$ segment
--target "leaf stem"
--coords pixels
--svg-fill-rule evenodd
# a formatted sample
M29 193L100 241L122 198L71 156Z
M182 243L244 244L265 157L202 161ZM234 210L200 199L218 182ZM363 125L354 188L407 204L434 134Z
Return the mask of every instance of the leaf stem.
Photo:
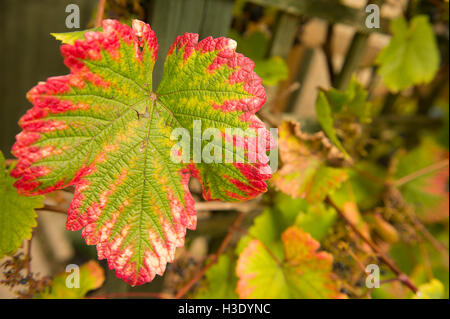
M421 177L428 174L446 167L449 165L449 161L450 160L446 159L439 162L433 164L429 166L414 172L399 179L394 182L393 185L397 187L403 186L405 184L413 180Z
M45 204L43 208L38 209L35 211L45 211L52 212L60 214L64 214L67 215L67 209L65 209L61 207L50 205Z
M95 27L101 27L103 18L104 17L104 13L106 0L99 0L98 5L97 14L96 18Z
M257 207L260 201L261 200L254 200L241 203L235 203L215 201L209 202L196 202L195 207L196 211L219 211L223 210L224 211L235 210L240 212L244 212L246 213Z
M26 262L26 271L27 275L26 277L27 279L31 277L31 256L32 242L32 238L26 242L29 244L27 245Z

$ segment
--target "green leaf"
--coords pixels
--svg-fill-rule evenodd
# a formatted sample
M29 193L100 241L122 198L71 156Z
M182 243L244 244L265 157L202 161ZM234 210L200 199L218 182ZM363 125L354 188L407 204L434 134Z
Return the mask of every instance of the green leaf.
M73 45L74 44L76 40L84 40L85 38L85 33L88 32L98 32L102 30L101 26L100 27L94 28L86 30L70 32L62 33L51 33L51 35L64 44L69 44Z
M333 88L320 91L316 103L316 111L318 122L333 144L348 158L349 156L337 135L335 126L343 120L349 121L352 123L356 121L360 124L370 123L375 112L374 105L367 101L368 97L368 92L353 76L345 91L340 91Z
M429 283L423 284L418 287L418 290L417 294L412 298L415 299L444 299L444 286L440 281L436 279L432 279Z
M337 217L337 213L335 209L331 207L326 208L323 203L319 203L315 205L310 205L306 211L299 213L294 224L304 231L308 233L315 239L319 241L328 234L329 231L332 227Z
M269 37L260 31L254 31L247 35L241 36L235 29L231 29L227 36L233 39L237 42L237 49L243 54L254 60L264 60L270 42Z
M29 197L20 195L17 190L13 185L16 180L7 174L5 164L5 160L1 151L0 153L0 258L6 255L13 255L25 240L31 239L32 233L32 229L37 225L36 220L37 215L35 209L43 207L43 196L35 196Z
M89 291L97 289L102 286L105 279L104 270L96 261L89 261L81 266L78 273L74 270L56 275L53 279L51 284L35 297L37 299L77 299L84 298ZM79 275L79 282L77 283L76 275Z
M260 215L254 219L254 224L250 227L246 236L242 237L237 246L236 251L239 255L252 239L257 239L259 240L268 247L277 246L282 233L289 227L293 225L299 213L308 209L308 206L305 200L297 198L293 198L283 193L280 192L276 194L274 206L266 209Z
M199 299L236 299L237 297L235 290L237 282L237 278L235 272L235 264L228 255L221 255L216 264L212 266L206 273L206 280L196 292L194 298Z
M357 118L360 123L370 123L374 110L372 103L368 102L368 91L357 81L355 77L353 77L345 91L340 91L336 89L332 88L325 92L326 96L327 96L333 118L345 117L352 116Z
M284 59L278 56L266 57L266 53L269 45L269 38L263 32L255 31L248 35L242 36L236 31L231 29L228 36L236 41L238 50L253 60L255 64L255 71L262 79L264 85L272 86L277 85L280 81L288 79L289 74L289 70Z
M311 135L302 132L298 124L291 122L283 122L279 129L279 149L281 160L283 164L282 168L277 171L272 180L277 189L295 198L304 198L310 203L322 201L326 196L330 194L342 184L348 177L344 169L336 168L327 166L327 161L339 161L343 159L343 155L337 150L321 132Z
M68 213L67 230L81 230L87 244L96 245L99 258L108 260L109 267L116 270L116 275L132 285L143 284L164 273L167 262L173 261L176 247L183 247L186 229L196 229L196 212L188 184L191 176L201 181L205 200L239 201L253 198L267 190L266 180L272 176L265 151L274 146L270 134L255 113L265 101L265 92L260 79L253 71L254 62L235 51L236 43L228 38L206 38L199 42L197 34L186 33L175 40L165 60L163 77L156 91L152 91L152 72L158 48L155 34L147 24L133 19L132 28L115 20L103 20L102 31L84 33L84 39L60 47L65 63L72 72L68 75L50 78L31 89L26 96L35 105L18 122L23 129L11 151L19 160L12 173L18 180L14 185L21 191L28 194L40 194L74 185L75 193ZM211 163L204 159L208 149L215 152ZM265 135L265 146L256 138ZM224 159L224 155L232 155L231 161ZM214 127L213 138L207 136Z
M332 114L331 107L326 95L324 91L320 91L316 103L316 110L317 118L323 130L334 145L348 158L350 157L344 148L342 144L336 134L334 127L334 122Z
M273 86L277 85L280 81L287 80L289 75L289 70L285 60L278 56L274 56L268 59L260 60L255 60L255 72L262 78L263 84L269 86Z
M325 251L318 252L319 244L311 235L294 226L287 229L282 235L283 248L279 248L277 252L269 250L261 241L255 239L251 241L239 257L236 270L238 277L237 291L240 298L345 298L339 291L336 281L331 274L333 256Z
M365 176L364 171L382 180L384 180L386 176L386 170L371 162L367 161L360 161L354 165L357 170L348 168L349 181L351 185L356 203L363 210L367 210L374 207L380 199L380 195L384 188L384 185L370 179Z
M392 91L398 91L414 85L430 82L434 77L439 67L440 58L436 40L432 26L429 22L428 17L423 15L412 17L409 27L404 17L399 17L391 22L391 29L393 36L389 44L380 53L375 62L380 66L378 71L382 78L385 85Z
M401 186L400 189L405 200L410 204L414 205L417 213L422 219L430 221L444 220L448 219L448 207L449 203L448 194L448 167L444 168L416 178ZM408 152L404 151L398 152L395 157L397 164L394 174L394 179L398 180L448 158L448 152L437 144L430 138L425 138L417 147Z

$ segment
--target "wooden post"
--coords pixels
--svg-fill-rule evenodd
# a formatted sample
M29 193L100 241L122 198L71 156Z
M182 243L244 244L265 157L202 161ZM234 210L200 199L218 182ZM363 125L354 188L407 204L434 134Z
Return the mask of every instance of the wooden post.
M69 70L64 66L62 57L59 48L60 43L49 34L52 32L64 32L77 31L77 29L68 29L65 24L66 17L70 13L65 12L66 6L70 3L78 5L80 9L80 29L84 28L91 17L96 1L88 0L57 1L51 0L42 0L38 1L32 0L0 0L0 147L7 158L11 157L10 149L15 140L15 136L20 130L17 121L31 106L25 96L28 91L40 81L45 81L48 77L53 76L68 74Z
M231 24L232 16L233 0L154 0L151 8L150 17L150 23L157 36L159 47L158 57L153 76L153 87L156 88L162 78L163 72L163 64L169 48L178 35L181 35L187 32L192 33L198 33L201 39L208 36L218 37L226 35Z

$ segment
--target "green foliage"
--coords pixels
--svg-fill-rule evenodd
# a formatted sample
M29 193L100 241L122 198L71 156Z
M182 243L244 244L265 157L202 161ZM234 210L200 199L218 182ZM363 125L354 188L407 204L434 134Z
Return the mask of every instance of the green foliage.
M361 123L370 123L374 110L372 103L368 102L368 92L353 76L345 91L341 91L334 88L325 91L330 107L332 116L335 120L344 117L354 117Z
M237 297L235 290L237 282L237 278L235 272L235 262L227 255L221 255L216 264L212 266L206 273L206 278L200 288L195 292L194 298L199 299L236 299Z
M355 201L361 209L366 210L374 207L378 202L382 192L384 189L383 185L367 177L367 174L374 176L380 180L384 180L386 177L386 170L375 163L365 160L367 161L360 161L355 164L355 169L346 169L349 176L349 180L354 198Z
M18 194L18 190L12 186L16 180L9 175L9 170L6 170L4 156L0 151L0 258L6 255L14 254L24 241L31 239L32 233L32 229L37 226L36 219L36 214L35 209L43 207L43 196L33 196L29 197Z
M414 179L401 186L400 189L406 201L416 207L416 212L422 217L426 218L426 215L434 215L441 211L439 204L446 200L445 198L446 194L445 189L448 182L448 169L445 168L437 171L434 171ZM424 169L446 157L445 153L442 150L432 139L426 138L415 148L408 152L403 151L399 152L395 158L397 163L394 175L395 179L400 179L422 169ZM435 208L438 212L432 212Z
M334 128L334 124L333 119L331 106L326 94L327 93L320 91L316 103L316 110L317 118L323 130L334 145L347 157L349 157L348 153L344 148L341 142L337 136Z
M317 118L323 130L331 141L347 158L350 157L338 137L336 130L337 123L348 121L352 122L356 121L361 124L370 123L371 119L375 112L373 104L367 101L368 97L368 92L364 89L362 85L358 83L354 76L345 91L340 91L333 88L320 91L316 103L316 110Z
M101 26L96 28L94 28L86 30L70 32L62 33L51 33L51 35L64 44L69 44L73 45L74 44L76 40L84 40L84 36L86 32L97 32L102 30Z
M262 79L264 85L271 86L276 86L279 82L287 79L289 74L289 70L285 61L280 57L278 56L274 56L267 59L259 60L255 60L255 71Z
M255 64L255 71L262 79L264 85L273 86L278 84L279 82L288 78L289 72L286 62L279 56L266 57L266 53L269 45L269 39L265 34L259 31L255 31L246 36L242 36L234 30L230 30L229 37L237 41L238 45L238 50L253 60Z
M437 72L439 65L440 56L432 26L429 21L427 16L420 15L412 18L409 25L403 16L391 21L391 29L393 36L389 44L380 54L377 58L376 63L380 66L378 71L387 87L393 91L398 91L417 84L427 83L431 81Z
M444 299L444 287L442 283L438 280L434 279L427 283L422 285L418 287L419 291L418 292L414 297L414 299Z
M307 210L304 212L300 212L296 218L295 225L304 231L310 234L315 239L319 241L327 235L331 229L337 217L337 213L335 209L331 207L326 207L322 202L317 204L308 206Z

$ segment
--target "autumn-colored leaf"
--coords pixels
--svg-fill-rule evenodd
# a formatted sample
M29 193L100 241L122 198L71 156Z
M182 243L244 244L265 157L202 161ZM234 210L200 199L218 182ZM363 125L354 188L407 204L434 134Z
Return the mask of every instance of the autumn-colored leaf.
M273 178L273 182L277 189L294 197L304 198L309 202L316 202L322 200L340 186L348 177L345 170L328 166L326 162L342 162L343 156L336 147L332 145L322 132L311 135L301 131L299 124L292 122L283 122L279 129L279 149L281 160L283 164L282 168L276 172Z
M283 248L278 251L271 251L260 241L256 239L251 241L239 257L236 271L238 276L237 292L240 298L345 298L339 291L336 279L332 274L332 255L323 251L318 251L320 244L307 233L295 226L291 226L282 235Z
M34 298L41 299L73 299L84 298L89 291L97 289L102 286L105 279L104 270L96 261L90 261L80 266L78 270L76 268L70 269L71 271L62 273L57 275L53 278L52 283Z
M448 190L449 176L448 164L447 166L412 179L400 187L402 193L405 200L416 207L416 212L423 221L431 223L448 220L449 216L449 194ZM424 169L436 163L447 160L448 161L449 156L448 151L441 147L432 140L427 138L422 141L420 145L408 152L404 151L399 151L395 157L396 166L394 174L394 178L399 180Z
M308 206L306 201L300 198L293 198L279 191L275 196L275 201L273 206L264 210L260 215L255 218L252 226L248 229L248 233L241 238L236 248L237 255L241 253L252 239L258 239L269 248L279 245L279 242L281 235L286 229L294 224L299 213L308 209Z
M236 43L231 39L209 37L198 42L198 35L187 33L178 37L170 48L164 67L164 75L158 88L152 91L152 71L158 51L156 37L150 26L135 19L131 27L114 20L103 20L102 31L90 31L83 33L84 39L60 46L65 63L70 69L69 75L50 78L31 89L26 96L34 106L18 122L23 129L11 151L19 160L11 175L19 179L15 184L19 191L29 195L46 193L72 185L76 187L68 214L67 230L83 230L82 234L88 244L97 245L99 259L107 258L110 269L115 269L117 276L135 286L151 281L156 274L163 275L167 263L173 260L176 247L183 246L186 229L196 229L196 216L193 199L187 187L191 176L201 181L205 198L231 201L246 200L266 191L266 180L272 176L265 151L274 145L268 142L263 149L255 135L255 130L260 129L265 133L265 141L273 142L255 113L265 101L265 92L260 79L253 71L253 62L235 51ZM216 138L211 142L219 161L210 163L200 162L195 158L196 150L183 161L174 160L180 153L171 151L178 143L171 135L175 128L194 135L191 139L203 149L212 145L194 134L199 125L199 134L205 133L208 128L216 128L227 143L216 148ZM233 129L250 130L252 134L244 139ZM223 162L224 155L230 153L237 158L230 162ZM258 153L251 147L258 145Z

